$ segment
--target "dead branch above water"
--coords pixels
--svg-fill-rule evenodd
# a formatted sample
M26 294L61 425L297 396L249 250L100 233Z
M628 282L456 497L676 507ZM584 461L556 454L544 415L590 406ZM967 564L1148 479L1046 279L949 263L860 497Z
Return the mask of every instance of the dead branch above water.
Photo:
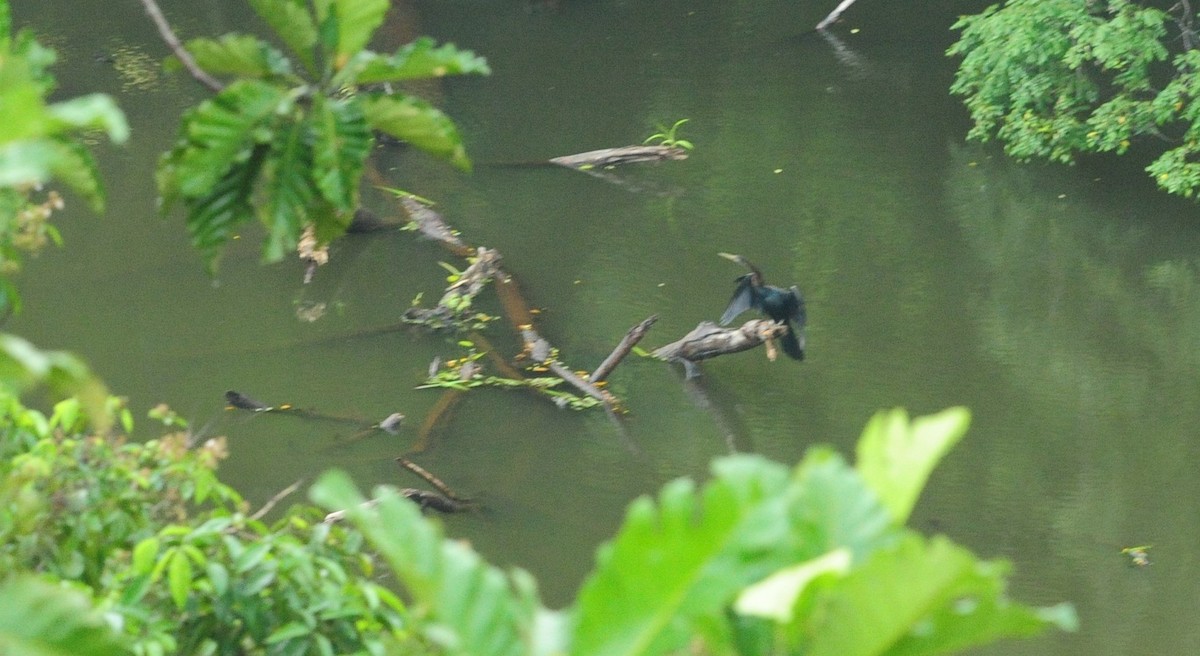
M702 322L694 329L678 340L653 351L655 357L665 360L684 363L690 378L698 374L695 364L700 361L722 355L744 351L766 344L770 350L772 346L772 340L783 335L787 329L786 325L763 319L753 319L734 329L725 329L709 321Z
M675 146L653 145L636 145L596 150L570 155L551 158L548 162L573 169L604 168L633 163L670 161L686 159L689 153L686 149Z

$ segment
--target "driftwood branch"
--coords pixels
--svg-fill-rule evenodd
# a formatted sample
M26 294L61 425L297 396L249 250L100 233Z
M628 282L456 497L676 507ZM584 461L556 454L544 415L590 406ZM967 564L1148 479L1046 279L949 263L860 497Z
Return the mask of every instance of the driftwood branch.
M468 256L473 252L444 221L439 214L424 204L407 197L400 197L398 201L407 214L410 221L421 234L436 241L449 251L460 256Z
M573 169L602 168L641 162L656 162L687 159L688 151L680 147L657 145L639 145L605 149L551 158L548 162Z
M816 26L815 30L823 30L829 25L836 21L844 11L850 7L857 0L842 0L832 12L828 15Z
M438 478L412 461L404 457L397 457L395 460L404 468L426 481L448 499L461 503L470 503L471 500L458 495L443 482Z
M201 69L173 31L155 0L141 0L147 13L158 29L160 36L194 79L215 92L219 92L225 88L223 84Z
M654 351L653 356L665 360L684 363L690 377L697 375L695 362L727 354L740 352L765 344L771 345L769 341L784 334L787 329L786 325L763 319L752 319L736 329L724 329L711 322L704 321L683 337Z
M630 329L610 355L594 370L588 378L588 382L597 383L605 380L608 376L632 349L645 335L650 328L658 319L658 315L653 315Z

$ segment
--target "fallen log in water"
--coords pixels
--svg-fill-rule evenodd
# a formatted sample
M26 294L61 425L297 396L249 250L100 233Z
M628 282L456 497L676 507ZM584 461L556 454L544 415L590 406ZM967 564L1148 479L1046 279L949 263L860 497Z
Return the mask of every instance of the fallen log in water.
M604 168L633 163L648 162L656 162L687 159L688 153L686 149L675 146L653 145L638 145L596 150L570 155L551 158L548 162L573 169Z
M654 351L653 356L664 360L681 362L685 367L689 378L699 375L696 362L722 355L744 351L765 344L771 349L771 340L783 335L787 329L786 325L777 323L766 319L752 319L736 329L725 329L709 321L704 321L683 337Z

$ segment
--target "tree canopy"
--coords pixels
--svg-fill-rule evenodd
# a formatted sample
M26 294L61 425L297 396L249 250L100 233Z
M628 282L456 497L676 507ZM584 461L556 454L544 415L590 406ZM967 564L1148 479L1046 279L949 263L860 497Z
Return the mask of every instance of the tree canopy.
M1186 0L1165 9L1129 0L1010 0L976 15L962 17L953 27L962 33L948 54L963 57L951 92L963 96L974 123L968 137L982 141L999 138L1008 154L1022 160L1041 158L1070 163L1081 153L1126 152L1137 140L1151 141L1163 150L1146 168L1162 189L1188 198L1200 192L1200 44L1195 25L1196 14Z

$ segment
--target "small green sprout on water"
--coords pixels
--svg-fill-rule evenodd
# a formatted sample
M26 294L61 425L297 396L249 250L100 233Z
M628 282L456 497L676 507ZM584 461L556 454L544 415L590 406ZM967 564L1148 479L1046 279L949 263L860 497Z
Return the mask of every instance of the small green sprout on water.
M1129 557L1131 564L1137 567L1145 567L1151 564L1148 557L1148 551L1152 545L1141 545L1143 546L1128 547L1121 549L1121 553Z
M687 123L690 119L685 118L677 121L668 129L661 124L656 124L656 129L659 131L647 137L643 142L644 145L656 145L671 148L679 148L690 151L694 149L694 145L690 141L678 138L677 133L679 129L683 124Z

